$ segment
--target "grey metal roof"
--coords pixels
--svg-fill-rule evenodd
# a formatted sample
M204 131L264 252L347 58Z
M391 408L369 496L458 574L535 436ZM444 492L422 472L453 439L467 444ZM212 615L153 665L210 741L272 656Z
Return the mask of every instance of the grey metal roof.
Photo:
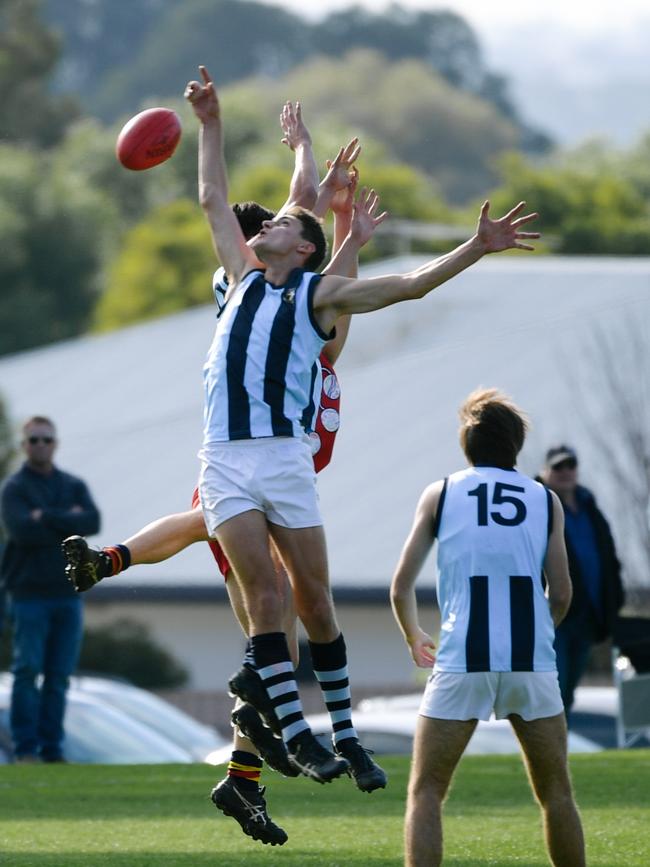
M531 414L535 425L522 455L521 469L534 474L549 441L568 440L582 450L590 446L574 416L575 380L566 374L567 365L579 372L582 338L595 320L607 327L625 312L646 319L650 300L650 259L491 256L424 299L355 318L347 347L337 366L342 386L342 424L332 463L320 476L319 488L329 547L332 582L335 588L375 588L388 585L422 487L464 464L457 442L457 407L469 391L479 385L501 387ZM96 541L102 544L121 541L158 516L186 509L197 475L202 419L202 362L214 328L214 308L206 306L104 335L89 336L0 359L0 388L17 423L32 413L51 415L58 425L61 444L56 462L87 480L103 513L103 529ZM120 579L121 585L207 586L217 580L207 545L197 545L166 563L130 570ZM422 263L423 257L407 257L366 268L364 273L400 273ZM429 568L422 584L430 583L433 570Z

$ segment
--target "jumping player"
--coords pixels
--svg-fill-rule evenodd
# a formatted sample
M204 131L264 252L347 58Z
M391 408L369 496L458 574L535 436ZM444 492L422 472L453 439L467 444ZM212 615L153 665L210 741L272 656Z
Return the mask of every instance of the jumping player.
M199 149L200 199L232 290L224 314L220 317L204 370L206 405L199 488L203 513L210 533L218 538L240 581L251 625L250 650L243 666L230 680L231 691L257 708L272 728L281 733L294 767L321 783L335 778L366 755L353 728L345 643L337 622L330 591L324 535L315 492L313 465L299 417L308 395L311 368L341 315L368 312L405 300L419 298L491 252L512 248L533 249L522 240L539 236L519 230L536 215L520 216L523 202L498 221L491 220L485 202L475 236L454 251L406 275L390 275L367 280L315 275L327 247L319 221L307 210L294 208L265 225L248 247L227 201L227 183L219 102L207 70L201 66L202 83L191 81L185 92L200 122ZM297 611L308 633L314 670L334 723L334 754L323 748L313 736L303 714L286 637L282 629L282 601L274 581L274 567L268 550L272 537L291 580Z
M104 578L118 574L130 565L161 562L196 541L209 540L218 568L224 577L233 609L245 633L249 632L248 618L234 572L217 541L209 539L200 510L165 517L154 522L121 544L96 551L88 548L85 540L75 536L67 540L65 547L70 564L68 570L77 590L86 590ZM275 769L286 775L295 775L299 772L289 763L283 743L264 726L253 706L240 703L233 714L235 744L226 779L216 786L212 794L215 805L238 820L245 833L263 842L283 845L287 834L270 819L259 783L262 757ZM349 328L349 317L342 317L337 323L337 337L325 345L313 374L313 395L303 414L303 421L310 434L315 471L319 472L329 463L338 426L340 391L333 365L343 348ZM349 230L358 175L352 164L360 152L356 138L327 165L329 170L318 190L316 208L324 211L329 206L334 214L334 251L338 249ZM311 141L301 118L300 107L286 103L282 117L284 140L298 155L302 143L302 162L297 159L289 198L310 195L310 185L304 181L305 165L314 164L304 154L310 150ZM294 663L298 657L295 608L286 575L276 553L272 551L277 577L285 602L284 628L288 634ZM232 207L245 236L252 237L261 229L263 219L273 218L274 214L256 203L249 202ZM353 775L358 787L367 792L385 784L385 774L370 760L355 766ZM228 288L222 268L215 273L213 288L220 316ZM356 274L356 257L338 264ZM200 506L196 490L192 507ZM336 259L329 267L337 268Z
M560 498L514 468L528 425L521 411L497 390L477 390L461 406L460 443L470 466L428 486L422 494L392 582L391 597L394 613L416 666L434 667L423 696L416 732L406 814L406 867L437 867L442 861L441 808L454 771L479 719L508 718L523 748L531 784L542 809L548 850L554 867L585 867L584 840L567 767L567 732L555 661L554 630L569 609L571 589L563 531L564 519ZM415 581L436 538L438 542L438 602L442 619L439 650L419 625Z

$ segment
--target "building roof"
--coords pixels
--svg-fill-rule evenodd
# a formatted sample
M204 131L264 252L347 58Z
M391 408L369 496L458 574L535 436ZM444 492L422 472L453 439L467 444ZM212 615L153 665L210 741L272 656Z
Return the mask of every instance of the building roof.
M531 414L534 424L519 465L525 472L536 473L548 443L570 441L583 455L591 445L574 412L589 361L589 333L596 326L611 330L617 321L646 319L650 303L650 259L571 258L509 255L487 258L428 297L355 318L347 346L337 366L342 388L342 424L331 465L318 478L327 536L333 587L350 592L387 588L423 486L464 465L457 441L457 406L477 385L501 387ZM187 509L197 476L202 420L202 362L214 328L214 308L206 306L102 335L92 335L0 359L0 387L15 423L34 413L50 415L57 424L61 443L56 463L87 480L104 516L98 544L121 542L155 517ZM119 579L121 587L211 587L217 578L207 545L197 545L165 563L131 570ZM407 257L366 267L365 273L400 273L422 263L422 257ZM434 569L426 568L421 584L431 584Z

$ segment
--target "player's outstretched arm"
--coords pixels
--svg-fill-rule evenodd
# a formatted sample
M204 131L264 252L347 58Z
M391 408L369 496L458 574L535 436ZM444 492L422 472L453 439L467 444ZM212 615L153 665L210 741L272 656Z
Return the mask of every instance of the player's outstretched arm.
M526 205L522 201L503 217L493 221L489 216L489 203L485 202L481 210L476 233L472 238L449 253L430 262L415 271L402 275L388 275L368 279L349 281L333 276L322 279L314 295L314 310L319 326L325 330L332 327L337 318L343 313L360 313L369 312L403 301L421 298L443 283L474 264L486 254L514 248L528 250L535 249L529 244L523 242L540 237L539 232L522 232L520 228L537 217L536 213L518 216Z
M332 199L330 207L334 217L334 232L332 258L325 272L332 268L332 273L339 273L343 276L356 277L358 269L358 252L336 258L350 231L354 209L355 197L359 174L354 166L348 174L349 182L347 187L337 192ZM336 336L324 345L323 351L331 363L335 364L343 350L348 337L351 321L351 314L343 314L336 322Z
M417 601L415 591L415 581L434 542L433 525L443 484L441 480L427 487L418 502L412 527L403 549L392 580L390 594L393 612L416 666L430 668L435 662L435 644L432 638L419 626Z
M319 175L313 152L311 135L302 117L302 110L300 102L296 102L295 106L290 102L286 102L283 108L280 121L283 134L282 143L286 144L295 154L295 163L289 191L289 197L278 213L282 213L290 207L296 205L309 209L313 208L316 202L319 188Z
M232 286L238 282L241 277L257 261L247 245L239 224L228 203L228 186L223 147L223 135L220 106L214 85L206 68L199 66L202 82L189 81L184 94L201 124L199 136L199 200L208 220L216 253L227 274Z
M544 570L547 582L549 604L554 625L557 627L564 618L570 606L572 595L572 585L570 577L564 533L564 512L561 502L555 493L551 492L553 507L553 528L549 538L544 565Z

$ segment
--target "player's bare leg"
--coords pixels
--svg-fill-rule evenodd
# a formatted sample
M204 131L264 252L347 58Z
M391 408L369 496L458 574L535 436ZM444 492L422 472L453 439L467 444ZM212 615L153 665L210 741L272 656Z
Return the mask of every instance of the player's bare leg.
M414 741L413 758L408 788L405 824L405 867L438 867L442 861L443 842L441 814L443 801L446 795L455 769L477 725L477 720L461 721L435 719L419 716Z
M129 549L131 556L131 565L142 564L154 564L170 558L192 544L209 539L202 512L199 508L169 515L152 522L122 543Z
M522 747L532 787L543 812L546 843L553 867L585 867L585 847L582 826L572 789L567 758L567 731L565 714L526 722L519 715L513 714L509 718Z
M105 578L114 576L133 565L158 563L168 559L195 542L209 540L201 509L196 509L163 517L147 525L123 543L98 550L91 548L83 537L75 535L65 539L62 546L67 563L66 573L78 591L86 591Z
M264 514L256 510L249 510L226 521L218 527L217 536L238 578L249 623L251 664L245 664L229 681L231 692L253 705L277 734L281 734L294 768L320 782L328 782L348 769L348 762L324 749L313 736L304 717L286 636L283 630L283 585L276 572L269 551L269 530Z
M386 775L359 742L353 724L346 647L337 622L329 581L325 536L322 526L297 529L290 529L270 523L270 531L291 579L297 613L307 631L314 672L321 687L327 708L332 721L334 751L349 762L349 774L361 791L370 792L387 785Z
M269 524L269 529L291 579L295 603L296 611L306 630L311 641L321 643L331 642L339 635L340 631L336 618L329 580L327 556L324 531L321 526L297 529L290 529L274 524Z

